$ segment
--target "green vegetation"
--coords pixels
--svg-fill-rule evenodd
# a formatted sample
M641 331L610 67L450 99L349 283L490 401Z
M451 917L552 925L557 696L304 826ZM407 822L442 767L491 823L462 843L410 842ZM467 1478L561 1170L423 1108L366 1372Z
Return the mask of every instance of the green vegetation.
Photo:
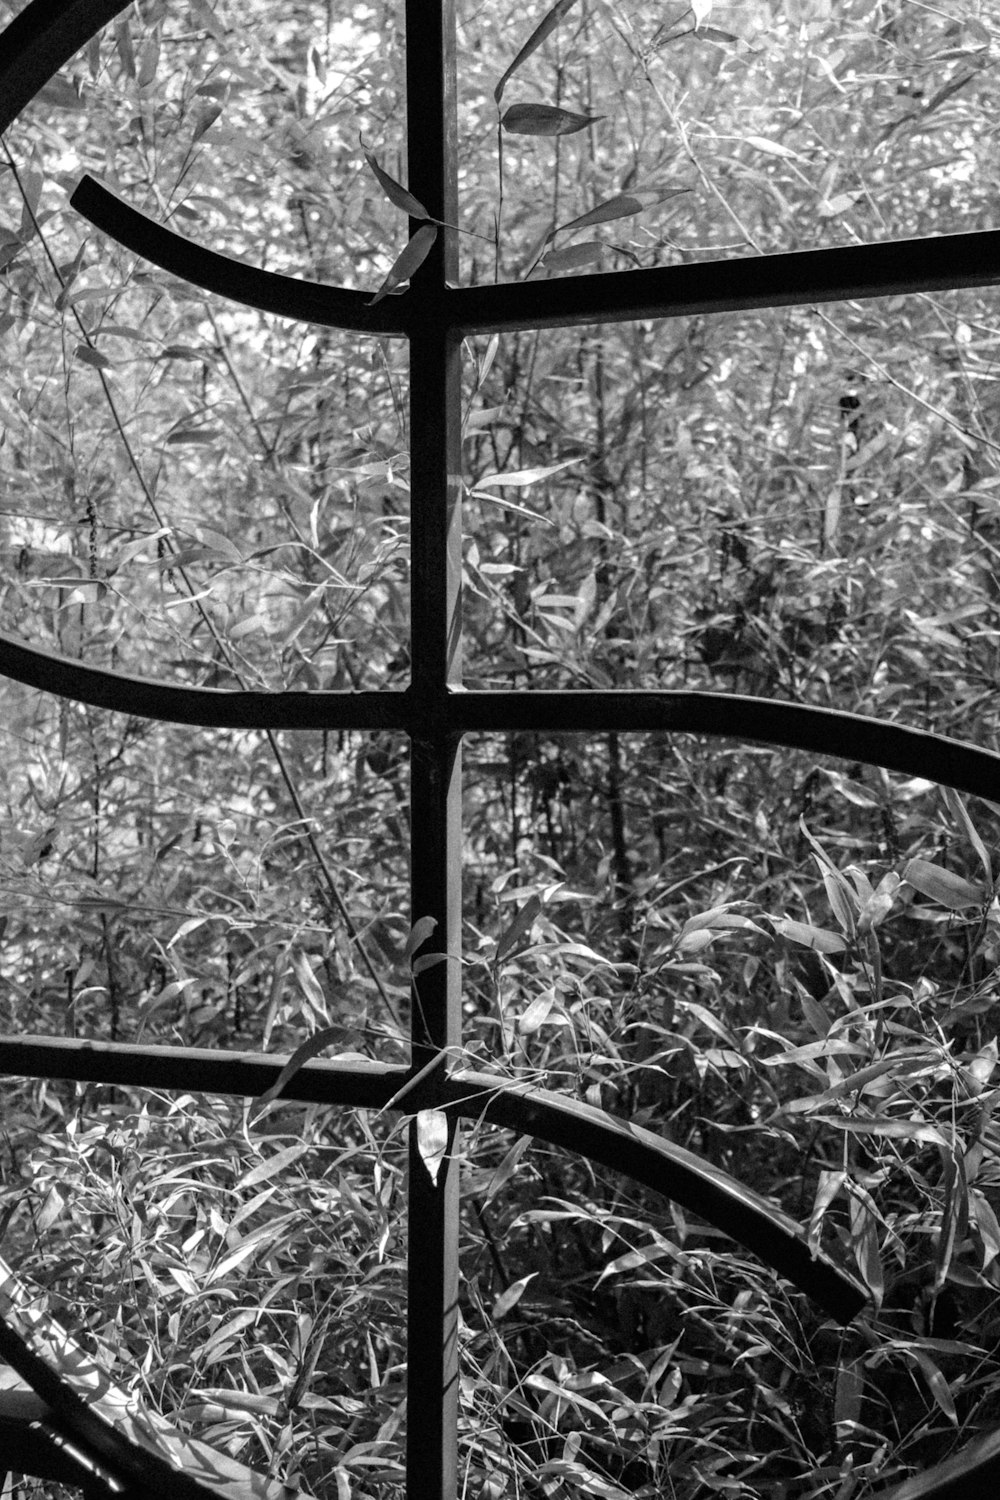
M466 1497L858 1500L1000 1421L1000 1137L994 1124L1000 808L854 764L683 735L474 737L466 751L466 1062L575 1093L693 1148L781 1204L867 1282L873 1308L843 1333L714 1231L614 1175L481 1124L464 1142L462 1470ZM3 630L115 669L220 687L400 689L408 678L408 453L406 365L400 345L281 323L206 298L97 236L66 204L84 170L191 238L278 271L389 294L415 265L434 225L406 246L402 17L389 4L143 2L80 53L9 132L0 151L0 535ZM1000 734L1000 501L997 294L968 292L471 340L467 352L465 677L474 687L713 687L853 710L995 746ZM561 1L534 47L543 5L460 5L461 269L466 280L540 278L993 226L1000 28L988 0ZM287 1051L321 1030L335 1049L400 1062L410 997L406 744L390 735L246 735L155 726L6 687L0 779L0 1030ZM405 1133L390 1117L68 1085L8 1083L0 1155L1 1248L129 1387L215 1445L336 1500L395 1500L402 1493Z

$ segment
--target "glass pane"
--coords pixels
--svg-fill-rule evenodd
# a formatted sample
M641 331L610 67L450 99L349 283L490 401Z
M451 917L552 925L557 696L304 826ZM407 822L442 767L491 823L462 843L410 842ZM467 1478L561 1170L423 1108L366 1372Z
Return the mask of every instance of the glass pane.
M400 956L409 926L407 893L408 769L404 742L388 735L301 733L283 738L283 761L307 813L307 826L300 823L270 746L262 736L164 727L53 700L9 684L3 735L3 846L0 860L4 993L1 1031L281 1051L328 1027L336 1050L397 1055L384 1039L397 1036L408 1007L407 966Z
M988 291L852 304L819 313L807 309L504 337L482 388L468 399L466 678L475 687L708 689L741 692L868 713L988 743L995 737L996 569L996 294ZM539 475L531 484L516 483L527 468Z
M995 8L979 0L936 6L884 0L747 0L691 6L687 0L636 0L622 5L574 7L509 78L501 99L502 140L494 92L545 9L468 7L463 18L460 74L464 228L486 238L464 237L465 276L473 282L674 264L726 254L753 254L994 227L989 144L997 100L995 72L987 63L997 36ZM599 208L606 215L583 225L575 222Z
M244 1101L49 1084L8 1085L2 1204L6 1259L15 1265L32 1305L65 1326L138 1407L159 1411L181 1432L264 1473L317 1496L334 1495L345 1482L386 1499L400 1494L403 1417L404 1156L401 1133L371 1113L277 1104L248 1132Z
M347 22L312 4L285 18L204 6L115 22L66 67L9 132L9 166L1 180L6 304L0 402L6 439L0 458L7 553L3 612L7 628L72 657L147 675L220 687L358 689L406 683L408 574L405 350L395 343L351 337L254 313L198 292L98 235L66 202L86 170L154 219L211 248L305 279L377 286L395 255L392 236L403 224L367 166L357 136L398 143L399 46L393 11L358 7Z

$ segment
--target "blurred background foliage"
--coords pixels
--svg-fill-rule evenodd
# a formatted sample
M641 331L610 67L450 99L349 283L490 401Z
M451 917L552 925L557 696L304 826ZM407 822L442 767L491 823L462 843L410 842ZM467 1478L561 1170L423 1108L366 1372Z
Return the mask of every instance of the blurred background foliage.
M869 1284L873 1308L844 1334L700 1222L611 1174L483 1125L468 1132L464 1156L462 1493L477 1497L863 1497L1000 1420L1000 1143L993 1120L1000 915L993 890L999 809L851 763L687 736L517 734L475 737L466 745L466 1053L470 1065L568 1090L699 1151L784 1206ZM6 136L0 161L0 578L3 630L88 662L204 686L399 690L408 682L408 422L405 350L234 309L174 280L97 235L67 205L85 169L179 232L274 270L375 291L405 244L406 224L365 158L405 184L402 14L392 4L139 3L67 65ZM466 353L465 680L474 687L709 687L845 708L995 746L1000 645L997 294L967 292L470 340ZM459 4L462 275L468 281L547 277L993 227L1000 30L988 0L577 1L494 101L494 89L545 8ZM409 1002L408 747L393 735L303 734L267 739L115 717L7 685L0 737L0 1012L4 1031L283 1050L330 1026L339 1049L400 1061ZM401 1327L403 1158L398 1122L356 1114L86 1087L7 1083L2 1147L4 1248L128 1385L219 1446L336 1500L401 1495L405 1357Z

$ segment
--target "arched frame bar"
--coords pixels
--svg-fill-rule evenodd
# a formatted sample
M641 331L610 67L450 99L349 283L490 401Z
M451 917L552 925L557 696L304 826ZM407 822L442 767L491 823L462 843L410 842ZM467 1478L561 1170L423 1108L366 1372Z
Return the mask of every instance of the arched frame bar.
M460 743L465 733L524 727L565 731L658 730L732 736L849 757L997 797L1000 756L938 736L833 711L709 693L471 693L461 690L460 345L466 333L656 318L1000 284L1000 232L991 232L495 287L458 287L454 234L443 230L407 293L372 306L365 293L297 282L221 257L157 225L87 178L73 199L93 223L174 273L273 313L369 333L407 337L410 347L412 452L412 687L404 694L231 693L131 679L63 660L16 641L0 638L0 671L25 683L104 708L184 723L236 728L400 728L412 737L413 913L436 920L435 944L459 959ZM862 1294L855 1282L822 1257L804 1257L801 1232L774 1209L696 1158L574 1101L449 1069L446 1060L460 1045L459 963L448 961L424 972L413 1028L411 1070L309 1063L287 1088L289 1098L323 1078L339 1102L384 1107L406 1077L421 1077L407 1104L473 1114L572 1148L673 1194L731 1231L842 1318L852 1315ZM452 1500L456 1493L457 1171L449 1159L432 1185L411 1133L410 1269L419 1262L419 1296L409 1297L408 1500ZM454 0L406 0L409 187L439 222L457 218ZM163 1081L176 1065L177 1087L214 1087L235 1067L230 1091L259 1093L245 1084L276 1073L275 1059L237 1059L11 1038L0 1046L0 1061L10 1071L135 1083ZM0 129L5 129L42 86L103 25L127 8L127 0L32 0L0 37Z
M928 292L1000 282L1000 230L964 234L698 263L647 270L463 288L447 284L440 306L444 324L464 334L569 326L619 319L660 319L891 295L905 279L909 291ZM404 336L421 317L421 310L404 296L392 296L372 308L368 294L306 282L259 270L232 258L211 252L137 211L87 174L71 196L71 205L97 228L165 270L208 291L264 311L333 328Z
M400 1094L398 1108L410 1113L434 1105L462 1119L482 1119L597 1161L683 1205L759 1256L819 1303L830 1316L846 1324L868 1300L863 1286L822 1252L813 1254L799 1225L730 1175L650 1131L614 1118L579 1100L512 1079L466 1070L455 1070L438 1086L422 1087L407 1068L363 1060L307 1062L281 1093L289 1101L386 1110ZM256 1097L274 1085L287 1058L248 1053L226 1053L205 1049L80 1042L27 1036L0 1039L0 1073L10 1076L59 1077L80 1081Z
M452 737L508 730L583 733L612 729L622 732L663 732L728 737L856 760L911 776L923 776L966 793L994 799L1000 796L1000 754L952 738L859 714L744 695L680 690L485 692L452 687L431 702L411 688L401 692L249 692L176 685L95 668L0 634L0 675L105 710L172 723L239 730L397 730L413 736L436 734Z

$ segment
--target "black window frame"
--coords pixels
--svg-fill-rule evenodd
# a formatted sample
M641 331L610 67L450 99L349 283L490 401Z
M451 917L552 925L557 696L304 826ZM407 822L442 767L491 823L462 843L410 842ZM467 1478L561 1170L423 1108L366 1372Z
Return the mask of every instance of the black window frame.
M436 923L422 951L441 950L448 958L423 970L413 999L410 1065L311 1061L289 1083L285 1097L343 1105L444 1110L449 1119L450 1147L435 1182L421 1160L414 1124L410 1130L407 1500L453 1500L458 1490L457 1462L459 1173L454 1151L460 1115L482 1117L577 1151L647 1182L714 1221L813 1296L833 1316L846 1323L864 1303L864 1287L825 1256L811 1254L799 1227L720 1171L581 1102L461 1070L461 758L462 737L475 732L692 732L746 739L865 762L995 798L1000 757L974 745L856 715L728 693L669 691L468 691L461 675L462 486L460 377L463 340L469 335L741 311L1000 284L1000 231L990 231L503 285L459 286L455 233L443 228L405 293L372 304L368 295L261 272L199 247L147 219L86 177L71 202L92 224L168 271L228 298L293 319L408 341L410 365L411 483L411 683L405 691L276 694L202 689L124 677L0 637L0 674L75 701L169 722L292 733L304 729L401 731L411 744L412 914ZM0 1066L10 1074L255 1096L274 1084L283 1059L208 1050L92 1043L66 1039L0 1037ZM437 221L453 225L458 218L455 0L405 0L409 188ZM127 0L32 0L0 37L0 129L5 129L53 74L99 29L127 7Z

